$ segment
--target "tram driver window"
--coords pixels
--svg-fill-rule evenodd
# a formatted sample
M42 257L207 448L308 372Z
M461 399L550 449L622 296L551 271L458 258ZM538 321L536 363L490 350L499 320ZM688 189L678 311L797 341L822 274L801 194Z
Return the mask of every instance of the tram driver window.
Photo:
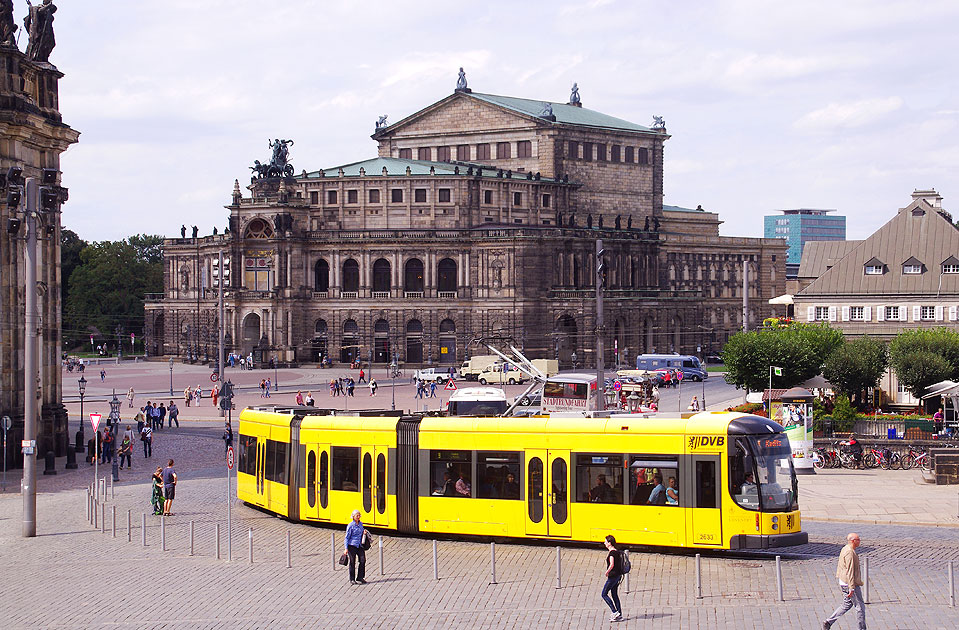
M684 505L679 486L679 474L678 461L674 459L643 455L631 455L629 459L629 504L634 505L654 505L677 506ZM663 488L657 490L661 483Z
M752 510L760 510L758 489L755 478L755 468L753 460L745 443L742 438L738 438L734 447L734 451L729 457L729 491L735 502L744 508Z
M479 451L477 455L476 494L477 498L504 499L520 499L520 452L487 452Z
M576 502L584 502L614 504L623 504L623 459L622 455L602 454L576 454Z
M465 498L473 496L471 483L472 463L472 451L444 450L430 450L430 473L431 495L436 496L441 496Z
M359 447L342 447L332 446L332 490L357 492L359 488Z

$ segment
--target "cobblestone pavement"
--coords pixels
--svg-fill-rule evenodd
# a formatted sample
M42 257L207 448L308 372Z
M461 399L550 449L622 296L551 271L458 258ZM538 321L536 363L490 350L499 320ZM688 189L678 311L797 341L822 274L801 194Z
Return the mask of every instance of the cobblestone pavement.
M604 551L589 547L562 547L562 588L556 588L555 547L546 545L497 544L497 584L490 584L490 547L483 543L439 540L439 583L433 580L431 540L383 535L384 573L380 574L377 547L369 552L369 586L349 586L344 568L333 568L333 557L342 549L343 529L290 523L235 502L231 562L226 562L226 482L218 424L210 421L160 434L152 464L175 456L180 478L174 512L162 528L160 519L148 515L145 531L139 526L148 506L147 466L137 457L133 476L115 486L115 497L106 502L105 534L85 520L85 487L93 471L41 478L37 538L20 538L20 497L14 493L0 497L0 570L7 578L0 610L6 628L317 628L353 626L367 628L607 628L608 613L599 597ZM784 602L778 602L773 554L705 554L702 559L703 599L696 599L694 559L690 554L635 553L629 588L622 587L626 628L725 628L816 627L840 601L834 578L836 556L848 530L861 533L863 557L870 560L869 626L875 628L953 629L959 625L959 612L948 604L946 562L959 562L959 538L951 528L806 521L811 543L783 551ZM866 477L855 486L889 488L886 477ZM254 529L254 563L248 562L248 529ZM215 525L221 524L221 560L216 559ZM292 568L286 568L286 532L292 540ZM852 614L844 617L836 628L854 628ZM815 482L827 487L838 485L825 474ZM117 534L112 537L112 508L117 510ZM194 554L190 555L190 521L195 531ZM128 543L127 510L132 522Z

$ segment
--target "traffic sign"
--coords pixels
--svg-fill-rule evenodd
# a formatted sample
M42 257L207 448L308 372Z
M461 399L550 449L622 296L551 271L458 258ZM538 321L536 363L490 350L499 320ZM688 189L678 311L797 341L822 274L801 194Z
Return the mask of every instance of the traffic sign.
M101 420L101 414L95 413L91 413L89 417L93 428L93 432L97 431L99 424Z
M622 389L622 383L619 379L613 381L613 389L618 392Z
M682 381L684 377L684 374L681 369L676 374L676 378L680 381Z
M8 416L3 416L2 421L3 425L2 425L4 430L9 430L12 426L12 419Z
M210 376L210 380L213 382L217 382L218 378L219 378L217 372L213 372Z
M235 459L234 450L232 446L227 447L227 465L229 470L233 470Z
M452 378L450 379L449 379L444 389L448 391L455 391L457 388Z

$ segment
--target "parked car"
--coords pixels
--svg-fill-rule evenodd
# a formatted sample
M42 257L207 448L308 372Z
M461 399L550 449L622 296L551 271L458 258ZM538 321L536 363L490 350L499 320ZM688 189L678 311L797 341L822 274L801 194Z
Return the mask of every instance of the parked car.
M425 369L416 370L413 375L413 379L428 382L446 383L451 378L455 381L457 376L455 369L454 368L452 377L448 368L423 368Z

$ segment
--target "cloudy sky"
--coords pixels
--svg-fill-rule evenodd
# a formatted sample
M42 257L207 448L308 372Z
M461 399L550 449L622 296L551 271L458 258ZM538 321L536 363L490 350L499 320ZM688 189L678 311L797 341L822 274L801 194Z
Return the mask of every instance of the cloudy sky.
M781 207L835 208L848 217L848 237L864 238L905 204L914 188L936 187L945 198L944 205L959 216L959 120L955 36L959 21L959 3L950 0L904 1L783 2L740 0L680 2L621 0L431 3L395 1L239 0L56 0L56 47L50 59L66 75L59 86L63 120L83 134L63 158L64 183L72 190L62 222L88 240L116 239L135 233L177 234L182 223L199 225L203 234L224 225L234 179L247 184L252 161L269 159L268 138L293 138L292 161L297 170L327 167L376 155L371 135L377 115L386 113L393 122L453 92L458 66L463 66L474 91L566 102L572 81L578 81L584 106L643 124L662 114L672 137L666 145L666 203L719 211L727 235L761 235L761 216ZM26 11L25 0L14 0L18 23Z

